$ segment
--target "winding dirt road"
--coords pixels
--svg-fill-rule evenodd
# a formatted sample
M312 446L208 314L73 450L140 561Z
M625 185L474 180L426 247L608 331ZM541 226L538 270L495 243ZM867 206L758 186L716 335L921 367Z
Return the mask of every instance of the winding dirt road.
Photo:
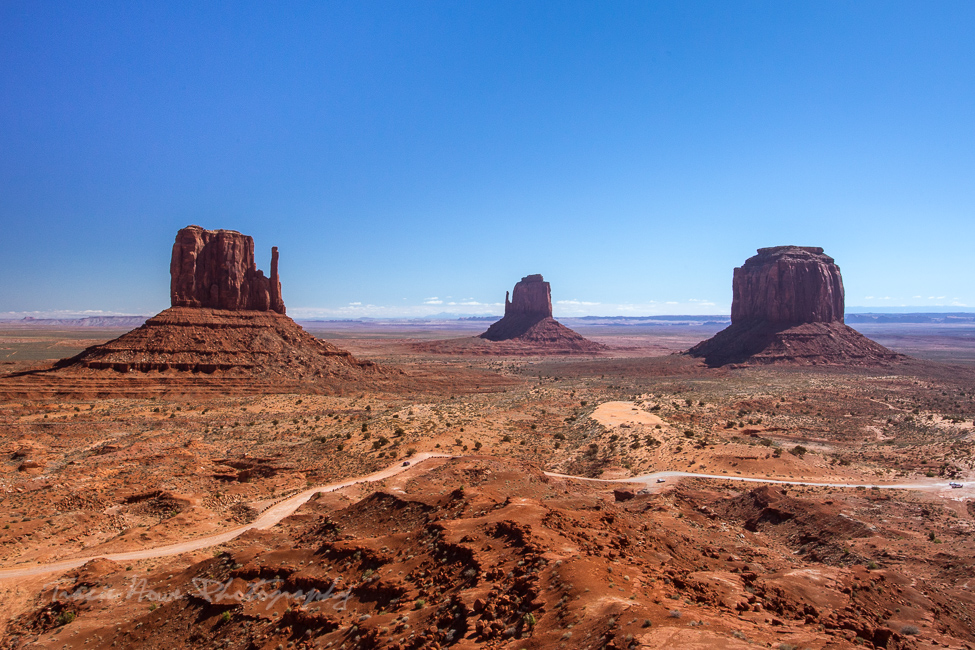
M462 458L448 454L420 453L410 458L407 464L402 461L375 473L341 482L310 488L275 504L263 512L254 522L219 533L174 544L126 552L100 554L37 565L0 569L0 581L63 571L80 566L94 559L106 559L119 562L166 557L203 549L225 543L252 529L268 529L292 514L315 494L330 492L361 483L376 482L399 474L430 458ZM840 483L823 483L736 476L704 474L676 471L662 471L630 478L618 479L599 479L545 472L547 476L566 479L610 483L633 483L656 484L659 478L664 480L683 477L706 478L750 482L822 487L899 489L918 490L950 490L948 482L933 482L889 484L866 483L862 484ZM975 489L969 484L962 490L952 490L966 497L975 496Z

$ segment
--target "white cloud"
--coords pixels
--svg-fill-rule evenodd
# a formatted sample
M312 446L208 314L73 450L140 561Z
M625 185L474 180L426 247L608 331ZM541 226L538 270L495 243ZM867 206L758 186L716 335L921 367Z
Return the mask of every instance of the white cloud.
M594 306L602 304L597 302L590 302L575 300L558 300L555 304L564 305L587 306Z
M432 297L425 300L424 300L423 304L432 305L438 305L443 304L443 300L440 299L436 297Z

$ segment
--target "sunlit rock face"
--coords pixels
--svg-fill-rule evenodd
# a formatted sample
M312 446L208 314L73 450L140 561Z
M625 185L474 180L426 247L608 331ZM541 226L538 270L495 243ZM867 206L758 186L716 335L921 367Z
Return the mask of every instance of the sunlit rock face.
M734 270L733 283L732 323L763 322L778 324L787 324L844 322L844 291L839 266L819 247L779 246L759 249L758 254L748 259L742 266Z
M272 248L271 277L267 278L256 267L254 256L254 243L252 238L232 230L207 230L197 226L189 226L178 231L173 248L170 268L171 276L171 303L173 307L204 307L234 311L245 310L285 312L278 272L278 252L276 247Z

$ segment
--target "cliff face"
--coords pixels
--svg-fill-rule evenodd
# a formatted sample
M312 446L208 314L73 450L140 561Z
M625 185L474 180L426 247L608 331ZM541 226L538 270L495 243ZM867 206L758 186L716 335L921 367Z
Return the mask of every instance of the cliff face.
M171 303L173 307L203 307L236 311L245 310L285 312L277 266L278 256L277 248L272 248L271 277L266 277L255 265L253 239L236 231L224 230L206 230L196 225L179 230L173 247L170 270L171 274Z
M544 281L542 274L533 274L522 278L515 286L510 301L506 294L505 311L505 316L521 316L543 318L552 317L551 289L549 283Z
M844 292L840 270L832 258L824 254L821 247L780 246L759 249L758 254L748 259L743 266L734 270L733 285L732 323L764 322L774 324L787 324L844 322Z

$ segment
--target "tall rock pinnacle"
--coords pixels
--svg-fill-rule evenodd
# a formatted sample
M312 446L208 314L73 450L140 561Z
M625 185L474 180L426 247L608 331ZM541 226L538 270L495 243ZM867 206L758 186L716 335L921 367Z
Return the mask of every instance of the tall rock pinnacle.
M181 229L177 234L171 257L171 303L173 307L203 307L237 311L242 310L273 311L284 315L285 311L277 269L278 255L276 247L272 249L271 278L267 278L256 267L254 256L254 243L252 238L232 230L207 230L195 225Z

